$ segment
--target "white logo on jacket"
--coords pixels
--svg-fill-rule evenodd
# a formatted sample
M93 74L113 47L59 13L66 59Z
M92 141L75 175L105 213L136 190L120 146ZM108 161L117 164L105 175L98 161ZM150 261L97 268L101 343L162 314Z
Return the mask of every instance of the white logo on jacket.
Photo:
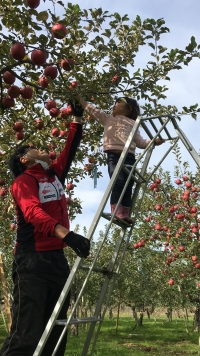
M55 176L55 180L51 183L47 181L43 182L39 182L39 199L41 203L44 203L57 200L61 200L64 193L63 187L57 176Z

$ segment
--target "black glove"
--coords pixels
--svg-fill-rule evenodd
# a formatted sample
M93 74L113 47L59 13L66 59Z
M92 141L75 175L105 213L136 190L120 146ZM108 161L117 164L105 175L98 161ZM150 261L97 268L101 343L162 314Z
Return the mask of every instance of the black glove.
M78 234L73 232L74 231L70 231L64 238L63 240L68 246L72 248L79 257L87 258L89 256L90 246L90 240L89 240L81 235Z
M72 108L73 111L73 115L79 117L79 116L82 117L83 115L84 110L77 100L73 101L74 102L70 101L69 104Z

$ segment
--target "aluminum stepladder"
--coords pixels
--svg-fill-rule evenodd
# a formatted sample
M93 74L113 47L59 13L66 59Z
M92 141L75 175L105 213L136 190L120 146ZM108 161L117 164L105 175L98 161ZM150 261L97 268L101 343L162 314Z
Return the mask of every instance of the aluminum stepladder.
M90 265L83 265L81 258L77 257L73 267L52 314L35 351L33 356L40 356L46 342L50 335L52 329L55 324L64 326L63 330L56 346L51 356L55 355L62 339L70 324L77 324L90 323L90 327L88 331L81 355L82 356L93 355L100 330L114 286L114 283L120 270L131 235L132 236L134 227L147 186L156 171L161 164L180 139L200 169L200 158L195 150L183 132L178 125L175 116L169 115L162 115L144 118L138 117L126 143L114 172L95 215L86 237L91 240L102 216L110 222L106 225L106 230L95 255L93 261ZM93 316L85 318L77 318L73 319L73 315L76 308L83 293L90 276L92 272L102 273L105 277ZM88 271L85 279L70 314L66 320L57 320L60 310L71 287L77 273L80 268ZM133 166L124 165L125 159L139 126L143 128L151 140L148 146L139 157ZM132 215L133 221L131 225L120 219L115 220L115 215L118 207L121 201L130 179L134 180L135 186L132 198L132 204L131 209L134 214ZM109 231L113 223L120 227L119 236L107 268L96 266L100 254L106 241ZM104 209L117 178L118 173L122 168L127 174L127 180L118 202L113 215L109 213L104 213ZM168 136L164 139L173 141L170 147L149 175L145 175L154 147L154 142L156 138L160 137L163 132ZM167 128L167 124L172 124L177 136L172 138ZM155 119L160 124L158 129L155 123ZM137 168L138 163L142 163L140 169ZM101 310L101 318L99 316ZM103 312L101 309L103 305Z

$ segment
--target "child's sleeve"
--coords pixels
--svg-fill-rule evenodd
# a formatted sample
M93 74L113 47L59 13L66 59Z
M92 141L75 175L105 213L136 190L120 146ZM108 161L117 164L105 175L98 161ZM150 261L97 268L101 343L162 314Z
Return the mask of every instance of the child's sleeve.
M101 124L104 126L108 117L110 117L111 116L98 109L91 104L88 103L85 108L84 111L90 116L91 116L92 119L96 120Z
M134 141L136 145L136 147L143 149L146 148L151 141L152 140L144 139L141 135L139 130L138 130L135 137Z

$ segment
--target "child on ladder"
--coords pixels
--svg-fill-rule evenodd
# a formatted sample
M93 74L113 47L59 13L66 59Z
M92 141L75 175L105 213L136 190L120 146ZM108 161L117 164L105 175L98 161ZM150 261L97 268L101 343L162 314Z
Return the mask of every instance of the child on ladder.
M136 100L128 97L119 97L115 103L112 110L112 114L107 114L93 106L93 105L87 102L78 94L75 98L79 101L72 105L73 109L79 111L83 110L93 119L97 121L104 126L104 151L107 155L108 170L110 178L111 178L125 145L136 119L140 114L140 109ZM116 217L124 220L129 223L133 223L130 218L131 198L134 181L131 179L129 183L116 213ZM127 179L127 175L122 169L118 175L116 182L111 193L110 201L111 207L111 213L113 213L119 200L121 194ZM136 162L135 155L135 151L136 147L143 149L147 147L150 142L150 140L143 138L138 130L124 162L125 165L132 165ZM161 145L164 141L159 138L155 139L155 145Z

